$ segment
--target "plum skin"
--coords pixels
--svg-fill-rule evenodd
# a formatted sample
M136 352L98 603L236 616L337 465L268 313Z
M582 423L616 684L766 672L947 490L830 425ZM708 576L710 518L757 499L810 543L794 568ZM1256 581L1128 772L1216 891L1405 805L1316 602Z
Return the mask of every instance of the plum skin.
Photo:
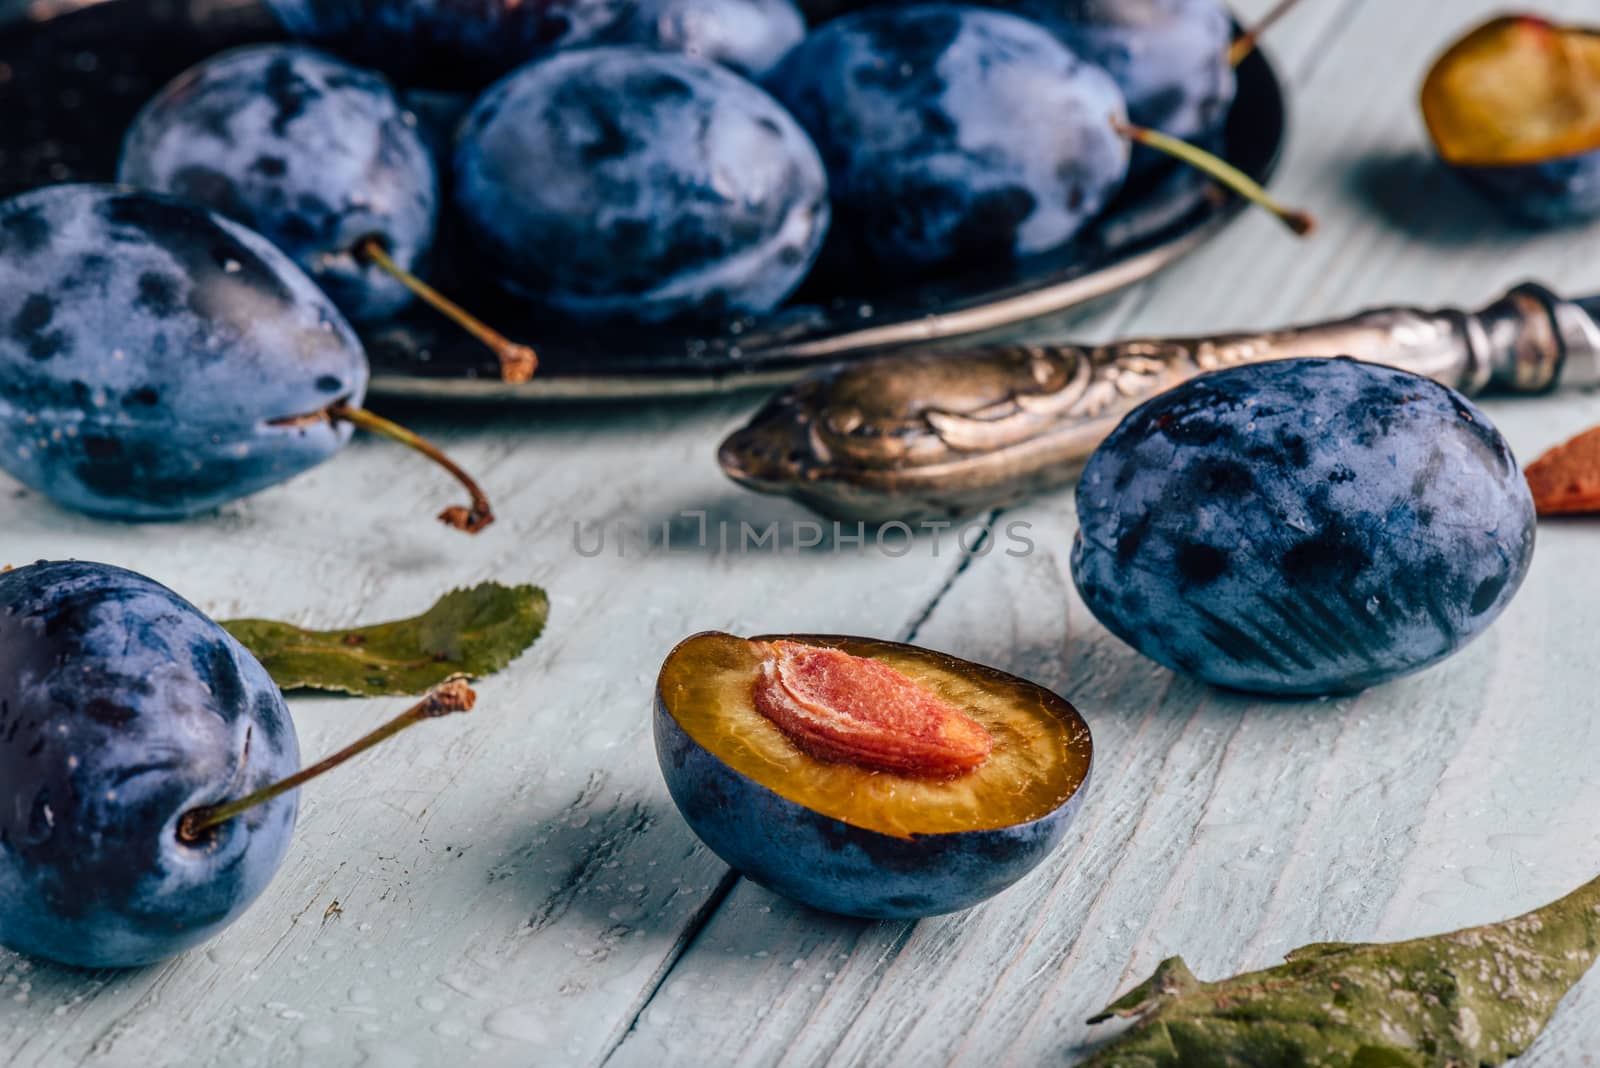
M806 20L792 0L637 0L613 27L579 44L638 44L708 59L757 79L772 69L806 35Z
M1002 6L1014 7L1047 25L1078 55L1108 71L1126 97L1129 120L1186 140L1208 142L1220 134L1236 92L1236 77L1227 55L1233 38L1233 23L1226 9L1214 0L1014 0ZM1166 159L1153 153L1135 154L1136 162Z
M237 48L210 58L178 76L145 105L126 133L118 166L119 182L196 201L262 234L294 259L354 322L390 319L414 299L409 289L374 265L359 261L352 250L363 238L380 235L391 257L404 269L415 271L433 243L440 185L434 161L412 117L382 77L301 46L272 44Z
M1034 869L1060 842L1081 805L1088 779L1066 803L1040 818L1006 828L900 838L848 824L788 800L733 769L688 736L658 700L653 722L658 761L674 802L695 834L721 859L748 878L785 897L826 912L875 919L909 919L960 911L996 895Z
M331 47L354 61L372 65L413 82L420 77L436 85L475 88L570 38L583 39L614 24L634 0L319 0L267 0L267 6L290 34Z
M820 248L830 217L824 169L810 140L779 104L753 84L705 60L625 46L559 53L516 72L483 95L463 124L455 153L455 203L469 240L491 263L505 287L576 321L662 322L765 313L786 299L804 277Z
M762 74L805 35L805 19L792 0L436 0L266 0L269 8L291 34L328 45L355 59L406 77L459 87L478 87L524 63L558 50L633 43L700 56L745 73Z
M259 663L217 624L164 586L136 573L100 563L42 562L0 574L0 664L0 943L17 952L74 966L125 969L169 958L217 934L262 893L283 859L295 824L297 801L293 792L253 809L192 846L176 836L179 817L194 807L242 795L297 771L300 759L294 726L280 692Z
M205 512L293 476L329 458L349 439L351 428L322 418L275 426L275 421L314 414L338 399L360 404L369 375L364 352L349 326L326 296L268 241L234 223L172 198L110 186L64 185L33 190L0 204L0 468L58 503L89 514L119 519L168 520Z
M1074 55L1044 28L1023 18L979 8L938 4L864 10L826 23L794 50L764 82L814 137L828 169L840 241L854 241L876 265L925 273L1024 257L1066 244L1107 202L1126 178L1129 151L1113 123L1126 115L1122 96L1108 73Z
M1534 227L1559 226L1582 223L1600 217L1600 150L1522 165L1490 166L1450 165L1455 172L1510 218Z
M874 919L913 919L967 909L1005 890L1037 867L1059 844L1083 804L1092 776L1092 761L1071 797L1039 818L1000 828L899 837L853 825L785 798L728 765L685 731L671 712L658 685L654 702L653 731L658 761L671 798L693 831L718 857L749 879L787 898L824 912ZM796 636L806 642L832 644L830 636Z
M1341 358L1287 360L1203 374L1132 411L1090 459L1080 482L1077 503L1080 528L1072 553L1072 576L1088 608L1108 629L1156 662L1220 686L1265 694L1311 695L1357 691L1433 664L1456 651L1484 630L1512 599L1529 566L1536 536L1532 497L1508 445L1487 417L1460 394L1438 383L1395 369Z

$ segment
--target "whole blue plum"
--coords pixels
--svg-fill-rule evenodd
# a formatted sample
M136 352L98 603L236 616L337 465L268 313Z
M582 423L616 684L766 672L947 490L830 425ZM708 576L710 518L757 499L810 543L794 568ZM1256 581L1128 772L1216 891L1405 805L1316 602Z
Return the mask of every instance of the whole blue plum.
M766 312L785 300L803 279L821 246L830 218L826 176L814 146L783 107L754 85L707 60L622 46L560 53L519 70L482 96L462 126L455 158L455 200L465 232L506 287L575 320L652 322Z
M1077 491L1080 532L1072 553L1072 575L1088 607L1107 628L1157 662L1221 686L1271 694L1323 694L1358 690L1438 662L1481 633L1510 601L1527 571L1535 543L1532 495L1506 442L1482 411L1444 385L1392 368L1345 359L1301 359L1239 367L1195 378L1134 410L1091 457Z
M971 7L940 4L865 10L827 23L794 50L766 82L812 134L826 163L841 237L861 247L872 262L885 267L918 271L1006 260L1052 249L1070 240L1109 200L1127 176L1128 146L1113 124L1125 114L1121 94L1107 73L1075 55L1041 26L1013 15Z
M271 44L239 48L208 59L175 78L145 106L126 133L118 169L121 183L192 199L261 233L294 259L353 321L368 322L390 318L412 300L412 292L360 254L356 247L365 239L377 238L400 267L414 271L433 242L439 195L435 163L413 118L382 77L302 46Z
M282 252L246 228L184 201L114 186L75 184L41 188L0 203L0 467L30 487L69 507L97 515L133 519L171 519L202 512L292 477L332 456L350 437L350 425L318 416L336 401L360 404L369 377L365 354L337 308Z
M1234 31L1229 13L1217 0L1021 0L1014 5L1052 28L1075 53L1108 71L1125 96L1129 120L1185 140L1209 142L1220 133L1236 92L1236 78L1228 54ZM1151 153L1136 155L1136 161L1166 159Z
M285 855L298 807L294 793L275 798L189 843L178 835L179 820L190 809L243 795L295 772L300 764L295 730L281 694L260 664L218 625L166 587L128 570L88 562L42 562L0 574L0 809L0 944L20 953L87 968L132 967L168 958L216 935L264 890Z

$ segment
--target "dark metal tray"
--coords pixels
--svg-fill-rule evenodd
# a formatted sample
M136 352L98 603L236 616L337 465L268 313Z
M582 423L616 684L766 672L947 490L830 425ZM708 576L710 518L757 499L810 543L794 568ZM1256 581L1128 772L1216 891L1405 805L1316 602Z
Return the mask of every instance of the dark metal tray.
M504 386L489 355L421 308L367 334L375 393L447 399L517 400L621 398L695 394L782 383L819 364L845 360L885 347L947 339L1014 326L1095 299L1147 277L1211 237L1242 209L1242 202L1186 170L1172 167L1129 189L1071 246L1011 267L930 283L868 290L856 282L814 276L790 303L771 315L693 334L658 330L557 332L476 276L445 233L434 272L436 281L504 330L538 347L543 364L534 382ZM257 0L0 0L0 189L0 197L54 181L111 179L122 131L143 102L180 70L223 48L281 35ZM1259 51L1239 68L1239 92L1220 147L1228 160L1264 182L1276 164L1286 131L1285 100L1275 73ZM442 100L430 94L416 99L425 118Z

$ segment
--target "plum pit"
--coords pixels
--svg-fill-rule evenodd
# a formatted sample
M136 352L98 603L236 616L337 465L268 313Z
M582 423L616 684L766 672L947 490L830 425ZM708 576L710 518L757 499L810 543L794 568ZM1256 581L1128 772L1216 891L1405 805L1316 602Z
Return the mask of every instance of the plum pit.
M887 664L840 650L779 640L770 644L754 689L754 706L800 748L820 760L852 764L866 769L923 778L952 778L973 771L987 760L994 742L987 729L954 705Z

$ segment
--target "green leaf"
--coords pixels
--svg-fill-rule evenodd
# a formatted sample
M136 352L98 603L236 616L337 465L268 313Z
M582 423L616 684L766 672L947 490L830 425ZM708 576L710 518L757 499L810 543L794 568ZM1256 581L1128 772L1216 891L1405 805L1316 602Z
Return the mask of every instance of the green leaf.
M1296 1065L1305 1068L1439 1068L1458 1065L1497 1066L1525 1051L1543 1029L1560 1001L1600 954L1600 878L1558 901L1513 920L1431 937L1390 944L1320 943L1297 950L1280 966L1211 983L1199 982L1178 957L1164 961L1150 978L1088 1022L1095 1023L1115 1016L1134 1020L1132 1027L1083 1062L1082 1068L1243 1068L1262 1065Z
M223 622L222 626L255 655L282 689L311 689L367 696L421 694L452 676L482 677L502 669L534 643L544 628L549 609L545 591L530 585L510 587L491 582L447 593L421 616L352 629L313 631L276 621L249 619Z

